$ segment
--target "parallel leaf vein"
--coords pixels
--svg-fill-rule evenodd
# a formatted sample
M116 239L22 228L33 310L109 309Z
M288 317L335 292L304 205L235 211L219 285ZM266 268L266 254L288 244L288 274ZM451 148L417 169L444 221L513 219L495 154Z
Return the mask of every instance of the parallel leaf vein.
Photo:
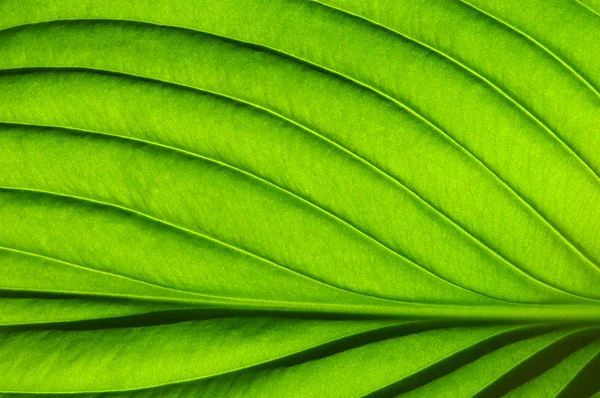
M9 125L51 128L88 134L93 134L126 140L140 142L149 145L156 146L188 156L199 158L224 168L230 169L247 177L249 177L252 182L266 185L271 189L275 189L326 215L337 223L341 223L344 227L349 228L383 249L401 258L425 273L451 285L485 297L491 299L504 302L511 302L509 301L496 298L466 288L448 280L411 260L401 253L382 242L372 235L366 232L352 223L319 205L310 198L304 197L285 188L248 170L242 169L225 162L197 153L163 143L109 133L55 125L46 125L27 123L0 121L0 125ZM558 289L540 280L517 268L518 272L525 277L529 278L542 285L564 293L569 294L568 292Z
M266 263L277 268L281 269L317 283L338 290L362 296L395 302L400 302L400 301L384 297L380 297L356 291L332 284L284 266L264 257L216 238L161 219L137 210L116 204L106 202L90 198L60 193L39 189L20 187L16 187L0 186L0 190L31 192L41 194L64 200L68 199L77 201L90 203L120 210L152 221L168 228L176 229L212 242L244 255Z
M600 91L593 86L588 79L587 79L572 66L543 44L530 35L519 29L508 22L470 3L465 0L457 0L459 1L489 18L505 26L525 38L534 45L540 48L554 58L570 72L598 97L600 98ZM591 171L595 173L600 180L600 176L588 165ZM578 3L583 4L576 0Z
M478 245L478 247L494 257L498 257L502 262L522 275L542 285L569 295L587 299L596 299L569 292L550 283L543 281L529 273L509 260L465 229L459 224L413 190L394 177L365 158L310 128L275 111L245 100L225 94L156 78L133 74L128 72L80 67L46 67L38 69L58 71L84 70L91 73L107 73L122 77L147 81L168 86L174 86L215 96L246 105L289 123L301 129L318 138L326 144L334 147L383 177L408 194L422 203L437 216ZM505 301L468 288L457 284L434 272L403 254L382 243L380 239L372 236L359 229L352 224L332 214L325 209L319 208L323 211L327 212L371 240L375 243L412 264L425 272L454 286L490 299ZM138 140L148 143L150 141ZM593 268L600 271L598 267ZM273 185L276 184L264 181ZM307 201L304 198L298 198ZM316 205L310 202L314 207ZM262 180L262 178L254 176ZM123 138L127 137L117 136Z
M486 171L492 178L496 180L527 208L531 210L536 217L553 232L573 251L596 270L600 270L600 266L593 263L574 244L529 201L525 198L470 150L436 125L429 119L412 108L378 89L352 77L273 47L267 46L184 26L167 25L149 21L128 19L105 19L92 18L88 19L69 19L38 22L9 28L0 31L5 31L25 26L43 25L48 23L63 22L98 21L113 21L146 24L164 28L173 28L196 32L224 40L234 42L241 46L260 47L266 50L310 67L321 72L333 75L369 90L400 107L427 125L448 140L450 145L456 147ZM184 87L209 93L227 98L253 107L262 110L297 126L335 146L379 173L425 204L429 208L446 220L479 244L499 257L504 258L486 244L467 231L462 226L420 195L384 169L329 138L300 123L272 110L250 102L223 94L177 83L134 74L108 70L103 70L85 67L69 67L73 69L95 71L101 73L123 74L148 80ZM54 68L48 67L48 69L70 69L68 68Z
M400 327L404 324L412 323L417 324L421 322L414 321L412 322L403 322L393 323L383 326L377 326L335 337L325 341L310 345L262 360L249 364L217 372L212 374L154 384L131 388L85 391L85 393L131 392L134 391L149 390L163 387L172 386L194 382L237 373L244 370L249 370L293 356L315 348L325 347L346 339L369 334L375 332L396 327ZM43 392L2 391L0 393L23 394L41 395L42 394L69 394L81 392L81 391ZM394 337L390 337L383 340L389 339Z
M537 117L514 97L503 90L493 82L470 67L440 49L436 48L398 31L388 26L370 19L362 15L330 5L319 0L311 0L311 1L354 18L362 20L376 27L384 29L405 39L415 43L430 51L439 55L447 59L477 78L489 86L498 94L512 103L529 118L554 138L565 151L576 158L586 171L591 171L595 179L600 182L600 178L586 161L554 131L547 124ZM568 241L569 245L575 250L579 252L588 262L600 268L600 264L597 263L584 253L582 249L569 240Z
M46 125L27 123L13 122L5 122L0 120L0 125L9 125L30 127L53 128L58 131L75 132L85 134L94 134L98 136L103 136L115 138L120 140L140 142L152 146L156 146L188 156L201 159L217 165L234 171L250 178L250 181L261 184L266 184L269 188L278 190L308 206L327 215L344 226L350 228L380 246L407 261L419 269L434 277L452 285L487 298L503 302L512 302L510 301L496 298L469 289L449 281L443 277L434 273L405 257L400 253L389 247L351 223L315 203L312 199L303 197L290 191L283 187L248 170L242 169L223 161L220 161L204 155L178 147L159 142L115 134L78 128L55 125ZM571 293L561 288L545 282L513 265L513 267L521 275L543 286L559 292L578 298L591 299L586 297Z

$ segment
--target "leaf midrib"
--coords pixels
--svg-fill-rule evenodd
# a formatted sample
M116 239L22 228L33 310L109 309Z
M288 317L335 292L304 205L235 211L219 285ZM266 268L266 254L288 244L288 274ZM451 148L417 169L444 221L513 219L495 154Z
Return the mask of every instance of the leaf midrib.
M329 316L336 317L418 320L448 322L459 325L463 324L470 325L474 323L487 324L539 324L554 323L566 326L583 325L600 325L600 305L572 304L546 304L478 305L455 305L406 303L383 303L379 305L341 304L329 304L310 302L284 302L271 300L241 299L203 295L202 299L191 299L106 293L92 293L88 292L28 289L24 290L0 288L0 293L26 293L30 296L37 294L52 294L62 297L105 299L125 299L142 302L186 305L184 307L164 311L160 313L176 312L182 310L197 310L226 311L238 314L241 316L261 314L266 315ZM47 324L53 324L58 322L47 322ZM155 313L151 311L145 314Z

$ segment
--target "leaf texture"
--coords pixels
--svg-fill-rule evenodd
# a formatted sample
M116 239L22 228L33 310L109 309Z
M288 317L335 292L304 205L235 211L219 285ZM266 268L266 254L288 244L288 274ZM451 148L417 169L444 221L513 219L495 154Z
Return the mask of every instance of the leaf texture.
M600 4L595 0L532 0L527 2L488 0L275 0L185 0L104 2L91 0L1 0L0 17L0 396L244 397L392 397L588 397L600 392L600 121Z

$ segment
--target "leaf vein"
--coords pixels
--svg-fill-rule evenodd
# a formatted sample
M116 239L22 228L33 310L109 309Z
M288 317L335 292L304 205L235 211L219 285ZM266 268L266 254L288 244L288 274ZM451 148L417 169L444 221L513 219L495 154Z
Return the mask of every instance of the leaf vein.
M451 285L489 299L504 302L511 302L506 300L495 298L479 292L474 291L450 281L413 261L405 255L390 247L372 235L366 232L352 223L315 203L312 199L306 198L249 171L195 152L190 151L177 147L158 142L120 135L116 134L62 126L0 121L0 125L10 125L52 128L59 130L71 131L88 134L94 134L100 136L106 136L126 140L140 142L148 145L155 146L196 158L199 158L217 165L234 171L248 177L254 182L267 185L269 188L278 190L308 206L327 215L328 217L359 234L383 249L403 259L421 271L433 277ZM572 294L552 286L517 268L517 271L522 275L533 280L542 285L567 294ZM583 297L572 295L578 298Z

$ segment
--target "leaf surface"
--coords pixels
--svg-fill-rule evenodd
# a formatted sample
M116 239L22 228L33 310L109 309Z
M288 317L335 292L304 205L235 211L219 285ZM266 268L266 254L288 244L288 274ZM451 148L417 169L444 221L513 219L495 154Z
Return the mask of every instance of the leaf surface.
M587 1L403 0L152 1L6 0L0 2L0 377L1 395L212 396L346 397L351 396L592 396L600 390L600 332L600 4Z

